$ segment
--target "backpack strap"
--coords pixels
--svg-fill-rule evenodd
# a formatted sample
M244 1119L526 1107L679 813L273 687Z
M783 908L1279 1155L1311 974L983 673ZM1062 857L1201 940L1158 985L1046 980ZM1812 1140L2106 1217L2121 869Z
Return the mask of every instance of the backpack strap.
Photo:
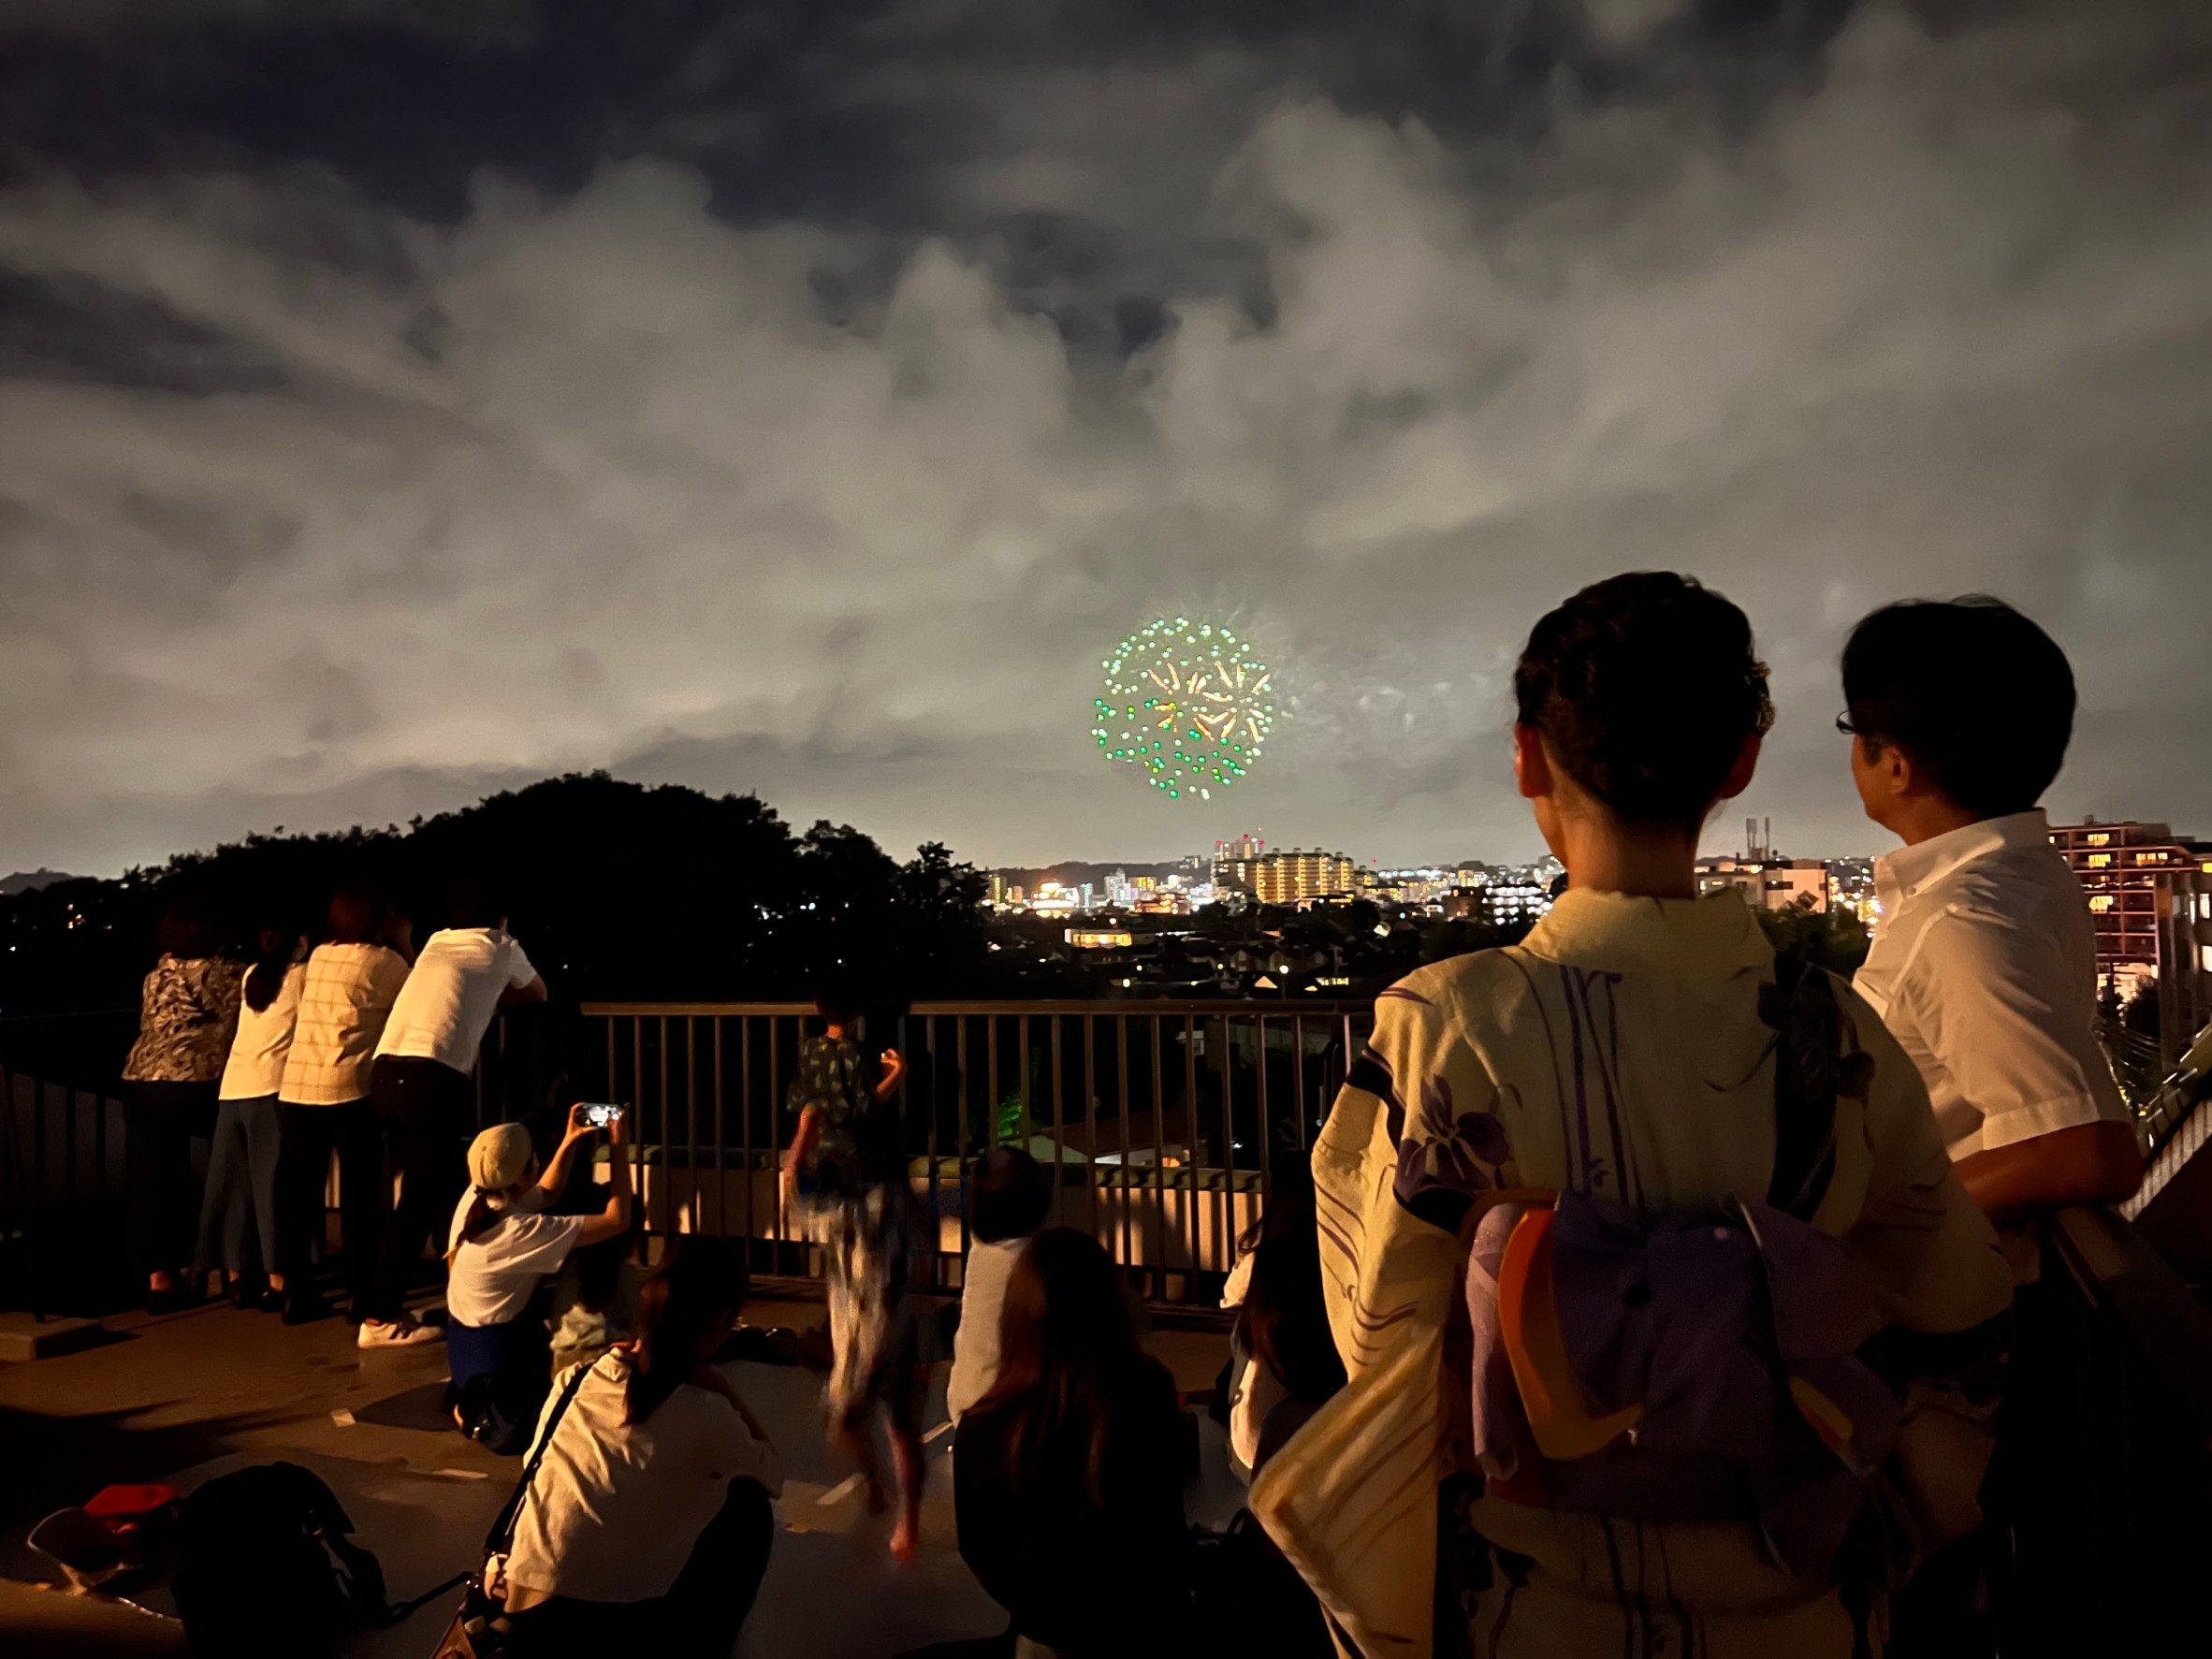
M586 1376L596 1366L597 1361L576 1366L551 1410L517 1485L485 1537L486 1554L503 1554L510 1548L523 1505L546 1453L562 1419Z

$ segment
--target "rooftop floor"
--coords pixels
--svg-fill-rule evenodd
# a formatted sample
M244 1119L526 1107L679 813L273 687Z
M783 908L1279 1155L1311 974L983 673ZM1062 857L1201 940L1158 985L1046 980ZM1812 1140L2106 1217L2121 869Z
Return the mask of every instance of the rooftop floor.
M0 1637L9 1656L183 1653L179 1627L124 1605L38 1588L39 1560L22 1541L34 1521L113 1482L167 1480L185 1490L239 1465L284 1459L307 1464L331 1484L357 1526L356 1538L379 1555L393 1599L403 1599L472 1564L482 1535L519 1471L519 1460L498 1458L456 1433L441 1414L443 1347L362 1352L343 1321L288 1328L271 1317L212 1306L156 1318L135 1315L107 1319L108 1341L77 1353L0 1367ZM889 1563L882 1522L867 1520L856 1493L836 1494L848 1472L823 1448L817 1417L820 1376L803 1369L739 1363L729 1368L737 1387L779 1445L790 1478L779 1510L784 1524L759 1601L735 1651L740 1659L882 1659L914 1646L1002 1630L1006 1618L974 1582L954 1550L947 1433L932 1440L923 1562L908 1572ZM433 1647L458 1593L441 1597L398 1628L358 1637L349 1653L418 1659ZM1165 1331L1151 1345L1188 1391L1210 1387L1227 1352L1220 1336ZM1192 1519L1220 1522L1238 1502L1213 1424L1203 1423L1208 1472L1191 1496ZM819 1324L820 1304L753 1302L746 1316L754 1325ZM131 1592L150 1609L169 1609L162 1586ZM933 1423L943 1421L941 1369L932 1387Z

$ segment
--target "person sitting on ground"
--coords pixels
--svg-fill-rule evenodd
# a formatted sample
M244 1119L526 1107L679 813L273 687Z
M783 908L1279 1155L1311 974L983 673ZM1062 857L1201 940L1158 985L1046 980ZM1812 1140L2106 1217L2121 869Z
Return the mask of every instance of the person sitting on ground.
M893 1557L909 1565L918 1558L924 1465L919 1418L923 1382L918 1328L908 1289L911 1195L895 1102L905 1067L898 1051L886 1049L873 1068L850 1034L857 1025L858 1000L847 988L831 985L816 997L825 1030L803 1042L787 1100L797 1125L783 1163L781 1189L809 1241L822 1251L832 1367L823 1400L827 1436L862 1470L872 1511L891 1505L877 1462L872 1419L880 1404L887 1417L897 1514L890 1542Z
M438 1339L436 1328L416 1321L405 1308L411 1281L436 1220L450 1212L459 1185L461 1137L476 1108L473 1075L485 1035L499 1007L547 999L547 986L507 929L505 907L480 882L464 882L453 895L450 926L435 931L422 946L376 1045L371 1084L375 1113L386 1142L387 1168L400 1173L399 1196L386 1218L374 1295L357 1333L360 1347L403 1346Z
M1072 1229L1051 1229L1036 1233L1015 1263L1005 1292L997 1383L963 1418L954 1438L954 1494L960 1552L982 1587L1011 1614L1017 1652L1026 1659L1112 1659L1186 1652L1191 1622L1190 1551L1182 1498L1188 1469L1189 1427L1169 1372L1142 1350L1124 1288L1100 1244Z
M284 1280L280 1265L277 1174L282 1144L278 1094L294 1033L305 975L306 942L291 926L266 925L257 930L258 953L245 974L237 1028L222 1077L195 1259L202 1269L220 1261L233 1305L276 1312L283 1306Z
M712 1360L733 1329L748 1287L743 1257L728 1243L692 1235L678 1240L639 1293L639 1336L559 1379L537 1424L544 1454L521 1513L505 1567L505 1597L515 1659L599 1659L615 1651L687 1659L727 1659L765 1572L776 1529L769 1500L783 1487L777 1451L765 1431ZM572 1382L576 1390L564 1409L560 1402Z
M1001 1145L986 1155L970 1191L971 1245L963 1266L958 1321L947 1390L948 1415L954 1424L995 1386L998 1372L1000 1325L1006 1285L1030 1237L1044 1224L1053 1203L1050 1176L1032 1156L1017 1147Z
M197 1298L197 1272L185 1272L195 1245L194 1226L202 1201L195 1181L191 1141L211 1137L218 1113L218 1086L235 1030L240 994L240 968L218 952L209 917L196 903L182 898L167 905L156 928L159 960L143 980L139 1031L124 1063L125 1171L133 1263L146 1277L148 1312L166 1312Z
M1917 1070L1870 1008L1832 975L1777 956L1738 892L1698 895L1694 856L1710 813L1749 783L1772 712L1747 618L1721 596L1674 573L1637 573L1588 587L1536 623L1516 671L1515 773L1568 884L1522 944L1432 964L1390 988L1313 1152L1326 1305L1349 1381L1259 1473L1250 1505L1359 1652L1428 1651L1440 1616L1473 1651L1504 1658L1668 1649L1728 1659L1838 1659L1879 1646L1883 1593L1909 1565L1882 1556L1923 1518L1867 1513L1904 1493L1939 1509L1909 1389L2001 1330L2012 1282L1993 1230L1955 1178Z
M467 1167L472 1186L455 1211L449 1236L446 1339L454 1415L462 1431L502 1454L519 1450L548 1386L549 1333L538 1296L546 1275L558 1272L574 1250L623 1235L631 1223L631 1175L624 1118L618 1114L608 1127L610 1180L605 1208L597 1215L555 1215L543 1212L561 1192L577 1149L597 1133L581 1103L572 1108L566 1133L552 1157L541 1167L527 1127L516 1122L482 1130L468 1149Z
M326 938L309 955L297 1020L279 1090L281 1140L278 1188L282 1216L279 1243L287 1294L283 1317L287 1323L307 1323L328 1314L314 1278L314 1255L326 1238L326 1186L334 1153L339 1166L343 1277L352 1316L358 1319L371 1311L386 1192L382 1149L370 1093L374 1049L410 969L414 939L410 918L395 914L381 889L357 880L340 888L328 904Z
M619 1236L574 1250L551 1286L552 1370L558 1375L576 1363L589 1363L618 1344L634 1336L637 1298L647 1275L638 1259L639 1234L634 1225Z
M1985 1497L1997 1511L2030 1504L2066 1509L2043 1470L2044 1448L2065 1440L2067 1404L2045 1399L2044 1381L2067 1370L2063 1311L2045 1305L2035 1220L2065 1206L2120 1202L2134 1192L2143 1171L2133 1124L2098 1041L2096 943L2087 900L2037 805L2063 764L2075 710L2074 680L2063 651L2035 622L1994 599L1900 603L1874 611L1855 628L1841 659L1852 773L1867 816L1906 843L1874 864L1881 915L1855 984L1919 1069L1961 1186L1999 1227L2018 1289L2002 1434L1994 1436L1994 1397L1979 1412L1977 1448L1997 1452ZM2002 1566L2005 1538L2065 1537L2069 1527L2015 1527L2001 1521L1934 1561L1896 1605L1891 1649L1899 1655L1992 1652L1980 1579L1992 1557ZM2066 1572L2067 1563L2028 1560L2009 1573Z
M1346 1377L1329 1323L1319 1259L1318 1236L1308 1207L1305 1226L1283 1228L1263 1238L1250 1254L1251 1269L1230 1337L1232 1378L1227 1404L1227 1432L1232 1470L1248 1482L1273 1451L1343 1387Z

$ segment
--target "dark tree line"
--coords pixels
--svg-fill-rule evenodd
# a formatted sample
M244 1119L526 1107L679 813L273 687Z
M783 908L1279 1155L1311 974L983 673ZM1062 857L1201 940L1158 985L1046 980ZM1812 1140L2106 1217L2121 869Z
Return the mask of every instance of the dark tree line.
M154 925L166 908L182 905L205 915L226 949L247 951L257 927L274 922L314 937L330 893L342 882L366 880L384 889L421 939L444 923L456 883L470 880L503 896L514 930L561 999L803 999L823 977L847 976L888 997L967 996L987 989L982 874L934 842L902 864L857 830L822 822L798 834L757 797L633 784L597 773L555 778L403 827L315 835L267 833L110 880L75 880L0 900L0 1015L131 1006L154 954Z

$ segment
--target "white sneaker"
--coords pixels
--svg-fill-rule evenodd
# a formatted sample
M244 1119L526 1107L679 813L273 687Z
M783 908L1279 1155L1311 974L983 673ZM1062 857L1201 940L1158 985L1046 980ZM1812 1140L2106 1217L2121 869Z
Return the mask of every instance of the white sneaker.
M358 1328L357 1342L359 1348L366 1349L391 1346L418 1346L444 1341L444 1333L440 1329L408 1318L392 1322L364 1320Z

